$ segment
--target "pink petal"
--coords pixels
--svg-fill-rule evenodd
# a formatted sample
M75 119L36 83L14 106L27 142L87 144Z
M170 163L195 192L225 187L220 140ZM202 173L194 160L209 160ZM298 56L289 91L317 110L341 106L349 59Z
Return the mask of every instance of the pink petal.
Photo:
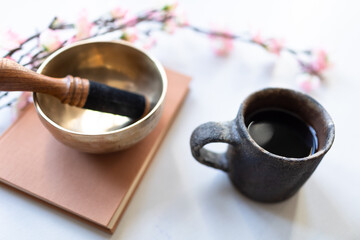
M306 92L311 92L320 87L321 83L321 81L319 77L315 75L313 75L306 73L302 73L304 74L300 74L297 78L297 82L302 90Z
M110 11L111 16L114 18L124 18L128 12L129 11L119 6L118 6L114 8Z
M91 31L94 25L93 23L89 21L87 14L87 13L84 9L80 14L76 24L77 33L76 36L76 41L83 39L85 39L91 36Z
M190 24L186 14L184 11L177 11L175 18L177 20L175 20L178 26L181 27L189 26Z
M280 54L283 48L284 44L283 45L283 40L275 39L269 39L267 42L266 47L268 50L268 51L277 55L281 55Z
M329 66L327 54L324 50L320 49L321 50L317 50L314 54L315 58L313 63L311 64L312 66L312 68L315 72L319 73L327 69Z
M233 49L234 45L233 44L233 39L229 37L212 35L211 37L210 35L211 43L213 44L211 44L214 51L217 56L228 56ZM231 33L227 30L226 30L219 32L220 31L216 31L214 32L220 33L231 36Z
M122 35L121 38L122 39L130 42L133 43L138 40L138 33L136 28L130 27L132 28L127 28L124 30Z
M25 41L25 40L16 33L10 29L9 29L4 32L1 32L0 35L0 48L7 49L5 50L10 50L16 48Z
M258 30L251 38L252 41L259 44L263 44L263 39L260 32Z
M166 21L163 26L163 29L170 34L173 34L175 31L177 27L177 25L175 21L173 20L175 19L170 19Z
M39 40L39 45L41 46L47 51L51 52L57 50L62 44L62 42L58 33L59 32L49 29L47 30L46 30L42 33L41 34Z

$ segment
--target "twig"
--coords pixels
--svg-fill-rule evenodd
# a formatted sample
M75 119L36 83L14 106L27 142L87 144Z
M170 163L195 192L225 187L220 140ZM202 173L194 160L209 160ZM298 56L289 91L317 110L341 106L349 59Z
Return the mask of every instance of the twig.
M311 63L304 61L300 56L304 55L310 57L314 54L312 50L297 50L282 46L278 46L274 49L271 48L274 39L254 39L249 33L238 34L234 34L227 32L202 28L189 24L181 24L177 22L177 16L173 11L174 6L168 5L162 8L150 10L142 13L131 19L126 20L122 17L108 17L102 16L91 22L94 28L93 34L87 36L81 39L88 39L116 32L120 33L119 38L126 37L126 29L133 27L145 22L151 22L160 24L160 28L149 28L142 31L143 35L149 37L152 32L166 29L165 26L170 22L175 23L180 28L188 29L191 31L208 36L212 38L220 39L235 40L259 46L268 51L279 55L281 51L289 53L294 56L300 67L304 72L321 77L321 73L312 66ZM70 38L64 40L58 45L50 51L39 45L41 32L37 32L23 41L15 48L8 51L3 57L14 58L17 56L17 62L36 71L43 61L53 52L65 46L74 40L77 40L77 34L71 34ZM47 28L56 31L76 31L76 24L61 23L57 17L53 17ZM0 108L1 109L7 106L11 106L17 99L14 99ZM35 45L25 48L25 46L31 42ZM6 96L8 92L4 92L0 97L0 99ZM27 58L31 58L27 62L23 63ZM120 21L125 21L121 24L119 24Z
M12 106L13 104L17 102L17 98L15 98L11 100L5 104L0 106L0 110L1 110L8 107Z

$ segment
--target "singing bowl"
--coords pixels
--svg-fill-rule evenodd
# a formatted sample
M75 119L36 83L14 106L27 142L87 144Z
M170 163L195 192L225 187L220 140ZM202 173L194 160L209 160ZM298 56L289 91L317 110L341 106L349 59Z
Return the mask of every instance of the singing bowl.
M131 147L147 136L156 126L161 116L167 87L167 79L164 69L158 61L141 50L124 41L83 41L61 49L49 56L40 67L37 72L52 77L63 77L69 74L96 81L115 87L144 95L148 98L151 104L149 113L140 119L133 119L123 116L83 109L63 104L57 99L46 94L34 93L34 104L40 119L43 124L57 140L80 151L91 153L103 153L119 151Z

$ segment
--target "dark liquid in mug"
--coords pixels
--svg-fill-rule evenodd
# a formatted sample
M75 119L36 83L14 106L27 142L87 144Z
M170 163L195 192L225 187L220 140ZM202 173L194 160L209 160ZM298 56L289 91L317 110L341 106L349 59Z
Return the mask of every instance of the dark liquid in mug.
M249 133L256 143L266 150L274 154L286 157L299 158L308 156L316 152L318 143L315 130L294 114L280 109L264 109L254 113L247 118L246 123Z

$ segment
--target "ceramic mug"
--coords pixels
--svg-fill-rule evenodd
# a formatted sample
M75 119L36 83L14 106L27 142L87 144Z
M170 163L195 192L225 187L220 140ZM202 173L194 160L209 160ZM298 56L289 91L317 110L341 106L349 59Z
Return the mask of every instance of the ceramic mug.
M334 140L335 134L334 124L331 118L325 109L316 100L305 94L290 89L274 88L267 88L254 93L247 97L243 102L235 119L227 122L210 122L202 124L193 131L190 142L192 154L197 161L208 166L222 170L228 173L231 180L237 189L246 196L254 200L264 202L276 202L284 200L295 194L311 175L330 148ZM265 109L274 109L276 108L288 112L297 116L314 129L316 133L318 146L315 152L307 156L299 158L282 156L270 152L261 147L251 136L246 124L247 118L256 112ZM228 150L223 153L216 153L203 147L212 142L219 142L228 143Z

